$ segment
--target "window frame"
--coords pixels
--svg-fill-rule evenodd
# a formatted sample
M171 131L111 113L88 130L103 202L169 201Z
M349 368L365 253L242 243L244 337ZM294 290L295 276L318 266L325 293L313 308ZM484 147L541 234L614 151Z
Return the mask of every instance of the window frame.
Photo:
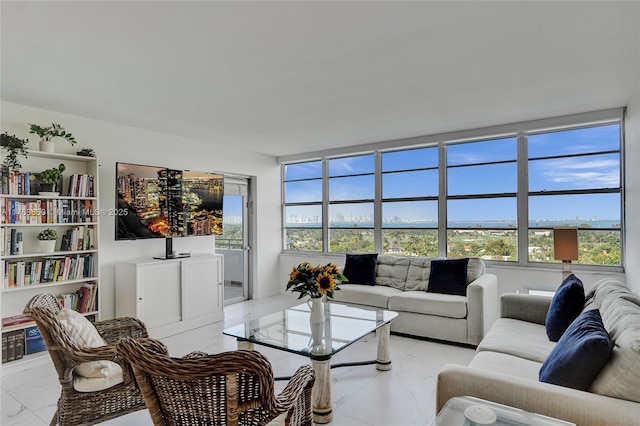
M323 199L322 203L323 219L322 223L323 251L314 253L329 255L338 253L329 251L329 223L328 212L329 204L346 202L352 204L355 200L329 202L328 183L328 161L337 158L352 157L374 154L374 166L375 195L373 200L357 200L357 202L373 202L374 208L373 228L375 252L382 253L382 234L384 229L382 219L382 206L385 201L436 201L438 208L438 256L446 256L448 226L446 205L448 200L459 199L516 197L517 261L485 260L489 264L504 266L555 268L559 266L554 262L529 261L529 230L534 228L529 228L529 197L534 196L539 192L546 194L578 193L593 194L601 192L618 193L620 201L620 228L610 229L619 232L620 244L620 265L604 265L578 264L581 270L623 272L625 263L625 183L624 179L625 157L625 108L611 109L551 118L469 130L411 138L282 157L277 158L283 169L282 178L283 197L282 213L289 204L284 202L284 168L289 164L321 160L323 165ZM619 154L619 188L584 189L556 191L528 191L528 167L529 161L527 149L529 136L545 133L604 126L613 124L619 125L619 151L607 149L602 151L548 156L554 158L609 154ZM448 166L446 159L447 147L455 144L481 142L516 137L516 152L517 184L515 193L447 195L447 167L462 167L474 165L513 163L513 160L500 160ZM382 178L384 174L430 169L438 169L438 194L434 196L394 198L382 198ZM411 150L432 147L438 149L438 166L403 170L390 170L382 173L382 154L390 152ZM297 250L287 250L283 240L283 253L303 253ZM283 217L283 239L286 234L285 221ZM543 160L548 157L535 157L535 160ZM591 230L610 230L595 228Z

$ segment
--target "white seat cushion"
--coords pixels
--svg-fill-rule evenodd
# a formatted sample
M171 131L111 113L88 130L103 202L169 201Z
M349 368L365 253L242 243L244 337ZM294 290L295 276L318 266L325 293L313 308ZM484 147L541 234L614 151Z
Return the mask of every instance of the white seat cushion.
M340 291L335 291L333 299L339 302L365 305L383 308L387 308L389 297L395 294L403 293L402 291L391 287L378 285L373 286L356 284L340 284Z
M88 392L105 389L122 382L122 371L119 365L113 362L104 360L106 361L93 361L79 364L74 368L74 372L78 377L74 378L74 389L77 382L81 389L75 389L81 392ZM58 313L58 318L61 324L78 346L82 347L91 348L105 346L106 342L102 338L93 324L78 312L68 309L63 309Z
M406 291L399 294L394 295L389 298L388 308L397 311L409 312L453 318L465 318L467 315L467 296L452 295L435 293L428 293L424 291Z
M519 320L507 318L500 318L494 324L482 340L477 348L477 352L484 351L489 351L507 354L537 362L543 363L557 343L549 341L544 325L537 324Z

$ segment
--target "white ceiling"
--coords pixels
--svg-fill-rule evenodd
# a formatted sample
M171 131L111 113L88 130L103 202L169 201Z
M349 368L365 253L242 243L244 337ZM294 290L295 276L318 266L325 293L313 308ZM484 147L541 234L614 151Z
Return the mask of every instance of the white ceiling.
M262 2L156 1L14 2L1 1L1 100L258 151L278 156L596 110L628 105L640 74L640 2L395 2Z

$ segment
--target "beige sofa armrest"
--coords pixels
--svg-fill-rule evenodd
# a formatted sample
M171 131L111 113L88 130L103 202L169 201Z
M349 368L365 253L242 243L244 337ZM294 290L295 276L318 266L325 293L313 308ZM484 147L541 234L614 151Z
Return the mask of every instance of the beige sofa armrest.
M500 318L511 318L544 325L546 320L546 315L552 299L548 297L524 294L506 293L500 297Z
M461 396L471 396L518 408L527 411L557 418L582 426L595 425L626 425L637 424L640 417L640 403L633 402L521 378L457 365L445 365L438 375L437 386L437 412L439 412L450 398Z
M497 278L495 274L484 274L469 284L467 288L467 323L468 343L478 345L498 317L498 301Z

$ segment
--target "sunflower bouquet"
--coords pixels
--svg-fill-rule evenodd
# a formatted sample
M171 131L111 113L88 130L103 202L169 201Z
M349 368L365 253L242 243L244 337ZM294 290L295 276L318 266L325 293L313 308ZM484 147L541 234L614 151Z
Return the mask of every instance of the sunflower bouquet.
M293 268L290 274L286 289L291 291L300 293L299 299L308 295L312 298L317 298L325 295L331 299L333 296L333 292L339 289L338 282L348 282L347 278L340 272L335 264L330 263L326 265L315 267L308 262L304 262Z

